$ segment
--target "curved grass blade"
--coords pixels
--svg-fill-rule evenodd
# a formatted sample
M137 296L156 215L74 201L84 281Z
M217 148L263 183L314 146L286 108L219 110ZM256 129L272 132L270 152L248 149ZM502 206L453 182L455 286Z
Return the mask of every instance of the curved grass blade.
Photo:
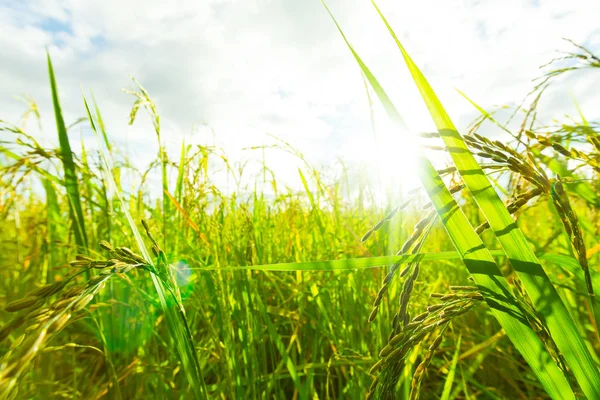
M513 219L474 157L468 150L466 145L428 82L401 44L383 15L373 1L374 5L400 50L436 126L461 176L490 225L528 293L534 305L546 324L555 343L564 356L568 364L585 394L590 398L600 399L600 371L596 365L569 313L529 245L526 238Z
M58 253L56 243L58 239L58 232L60 225L61 218L60 217L60 209L58 203L56 192L52 183L52 182L47 179L42 179L42 183L44 187L46 195L48 242L48 260L43 269L43 274L42 278L43 282L50 283L48 279L48 266L60 265L57 255Z
M454 353L453 358L451 362L450 368L445 381L442 394L439 400L449 400L451 392L455 377L458 358L460 351L461 340L462 336L460 334L457 340L456 349Z
M332 271L356 270L381 267L392 264L402 265L411 263L432 261L451 260L461 259L461 255L455 251L442 251L444 252L409 254L373 257L364 257L336 260L281 263L255 265L220 267L207 267L189 268L190 270L203 271L245 271L249 270L258 271ZM572 273L582 283L586 282L583 273L576 259L571 256L558 254L545 253L537 255L539 259L548 261ZM600 292L600 273L590 270L594 290ZM489 254L495 258L503 258L507 255L501 250L488 250Z
M490 307L493 314L504 329L515 346L528 363L550 396L555 399L574 399L575 397L565 377L551 358L538 337L528 324L511 293L507 283L491 255L459 207L432 164L424 156L421 149L419 153L420 164L418 170L421 181L437 211L455 247L461 256L465 265L477 284L481 288L487 303ZM323 3L358 63L365 74L388 113L391 120L397 122L400 127L407 131L406 125L402 122L402 118L381 86L347 41L335 19Z
M207 389L203 377L202 372L183 306L166 284L153 273L151 275L155 289L158 295L160 304L166 318L167 324L184 370L193 393L196 399L208 399ZM122 209L128 221L142 255L149 265L153 265L151 256L145 245L141 235L128 211L126 204L118 190L115 181L110 173L113 169L107 152L103 147L86 99L82 92L84 103L91 127L98 138L107 184L112 192L116 195L121 203Z
M343 270L350 270L381 267L385 265L398 263L400 265L414 262L459 259L460 255L457 252L451 251L445 252L411 254L388 256L354 258L350 259L321 261L281 263L258 265L223 267L190 268L193 270L208 271L213 271L217 270L222 271L248 270L269 271L320 271ZM497 255L502 255L500 251Z
M57 86L50 55L47 51L47 60L48 68L54 112L56 121L62 160L64 168L65 185L69 202L69 212L73 227L76 243L80 251L84 251L88 246L83 213L80 196L76 168L74 162L65 124L63 117L59 100Z
M100 112L99 108L95 99L94 95L92 93L92 99L94 104L94 108L96 113L96 117L102 136L105 145L109 152L109 154L112 154L112 146L109 140L106 132L105 125Z

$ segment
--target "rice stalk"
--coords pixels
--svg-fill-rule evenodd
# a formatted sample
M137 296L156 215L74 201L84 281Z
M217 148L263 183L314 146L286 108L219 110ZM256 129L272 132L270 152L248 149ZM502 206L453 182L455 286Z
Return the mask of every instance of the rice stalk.
M86 230L78 183L77 173L67 133L67 129L64 122L58 95L57 85L50 56L47 52L47 60L54 111L56 121L61 153L61 157L64 169L64 182L69 200L70 217L75 235L76 243L80 250L84 250L88 248Z
M585 285L593 312L593 325L595 325L596 338L600 340L598 333L598 323L600 316L598 309L587 257L587 252L585 244L578 219L574 209L572 207L567 194L563 187L560 176L559 175L553 184L551 192L553 203L560 218L571 243L573 251L583 271L585 279Z
M65 327L74 314L85 308L93 298L113 276L124 275L137 268L149 270L150 266L139 263L132 264L130 258L114 254L115 258L108 260L77 260L81 262L87 262L87 266L62 281L42 286L32 291L24 298L13 302L5 306L5 311L21 313L1 328L0 341L7 337L22 325L29 324L22 336L14 342L10 350L0 360L0 398L9 398L17 387L19 381L37 355L42 351L48 342ZM84 284L67 286L78 276L86 271L103 266L100 275L93 276ZM54 295L58 295L57 299L44 307L48 300Z
M411 398L418 398L420 384L423 378L423 374L433 357L433 353L442 340L443 333L451 320L466 313L475 305L483 301L483 296L479 293L473 292L468 296L462 296L452 293L431 296L435 298L441 297L443 303L429 306L426 312L419 314L408 323L400 327L398 332L394 333L379 354L380 359L370 370L371 375L379 372L374 379L366 399L376 398L381 399L391 399L396 398L394 390L399 378L399 373L403 367L404 360L409 350L417 345L434 332L439 332L431 344L425 358L417 368L412 380Z
M465 142L457 131L429 84L400 43L382 14L379 13L401 52L417 86L448 149L458 149L449 152L459 171L479 171L479 174L461 174L479 207L494 230L499 241L521 279L536 308L541 314L558 347L564 355L579 384L587 395L593 397L600 397L600 372L594 364L592 357L573 321L554 287L529 246L524 235L515 225L508 211L495 192L472 155L468 152L458 151L466 148ZM529 168L521 171L540 185L547 184L545 180L536 181L537 175ZM508 158L508 162L516 159L515 168L524 164L507 148L503 149L515 156ZM539 168L537 172L544 174Z
M194 345L191 333L179 291L172 274L168 267L166 256L151 233L147 223L142 220L144 228L153 245L152 250L156 258L155 266L150 261L151 257L131 216L111 174L112 168L110 156L104 149L101 153L104 169L105 179L111 190L121 203L123 212L129 224L142 255L137 255L129 249L121 247L114 248L108 243L102 244L105 249L127 259L142 262L151 273L153 283L159 298L159 302L167 320L167 324L192 391L196 399L207 398L208 394L202 371ZM85 97L82 96L92 130L97 134L97 130ZM171 307L170 297L174 300L176 308ZM155 113L155 124L159 123L159 117ZM143 98L149 98L142 87ZM152 112L153 102L149 106ZM158 136L161 129L157 129ZM163 188L166 183L163 179ZM140 101L138 107L144 102Z
M496 268L491 257L458 207L432 165L422 155L418 170L422 181L457 249L462 253L465 264L472 274L476 271L480 271L473 275L479 285L492 293L497 290L497 296L504 297L506 284L492 277ZM521 353L529 363L547 391L555 398L575 398L567 381L546 353L541 343L532 331L516 321L514 315L520 314L513 304L504 302L503 306L515 309L516 314L509 315L497 308L497 304L488 301L495 315ZM377 81L348 42L336 22L337 28L383 104L391 119L406 129L401 117ZM402 52L417 83L429 105L438 107L437 100L423 78L402 47L381 13L376 8ZM446 120L441 109L432 114L437 122ZM463 167L460 157L455 160L459 172ZM467 169L476 171L481 169L476 162ZM471 180L471 174L462 177L468 185ZM465 147L464 143L457 142L458 147ZM454 130L448 134L456 136ZM580 349L584 355L587 349ZM488 271L482 275L481 271ZM499 207L504 207L501 202ZM474 266L481 263L479 267ZM446 136L442 135L446 141Z

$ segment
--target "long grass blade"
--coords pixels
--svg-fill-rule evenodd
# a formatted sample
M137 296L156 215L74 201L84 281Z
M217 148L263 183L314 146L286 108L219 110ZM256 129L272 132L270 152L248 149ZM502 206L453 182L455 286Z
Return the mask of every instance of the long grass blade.
M64 171L66 189L69 200L69 210L75 236L76 243L81 251L87 249L88 245L83 212L80 196L76 167L73 158L66 127L62 114L56 81L50 56L47 51L47 62L50 81L53 105L57 128Z
M552 359L535 333L528 325L496 263L474 230L433 166L420 151L419 176L451 239L476 283L482 288L487 303L498 321L506 331L513 343L528 363L550 396L556 399L574 399L575 397L566 379ZM381 86L344 37L355 58L393 121L401 122L402 118ZM341 29L330 12L330 14L341 34ZM399 127L407 131L405 124L399 123Z
M456 349L454 353L453 358L451 362L450 368L445 381L442 393L440 400L449 400L451 392L455 377L458 358L460 351L461 340L462 336L460 334L457 340Z
M167 288L166 284L154 274L151 274L154 286L158 295L160 304L166 318L168 327L177 350L180 360L189 382L194 397L198 399L208 399L207 389L202 375L202 371L188 325L183 306L177 297ZM102 143L99 141L106 180L114 193L121 203L122 209L128 221L144 259L150 264L152 259L150 253L145 245L141 235L127 209L127 205L118 190L113 178L110 174L112 168L108 153L102 147ZM84 94L83 96L84 103L92 129L99 139L99 135Z
M600 373L573 320L531 248L525 236L516 224L472 154L468 151L467 146L424 76L403 47L390 26L374 3L373 3L400 50L436 126L461 176L490 225L508 257L511 264L521 279L536 309L540 313L550 332L555 343L566 359L584 393L590 398L600 398Z

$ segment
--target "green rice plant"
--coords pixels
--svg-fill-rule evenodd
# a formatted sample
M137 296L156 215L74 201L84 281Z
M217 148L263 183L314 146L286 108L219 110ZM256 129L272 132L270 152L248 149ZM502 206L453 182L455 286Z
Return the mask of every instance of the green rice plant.
M593 322L598 333L599 312L598 308L587 258L587 252L585 244L578 219L576 214L563 187L560 177L558 177L552 187L551 195L554 205L572 244L573 251L584 273L586 289L590 298L590 302L593 312Z
M432 297L441 299L444 303L431 306L424 312L416 316L393 333L388 343L379 354L381 358L370 370L371 374L379 370L383 370L374 380L367 398L394 398L396 379L390 378L391 374L399 374L405 358L409 350L434 333L436 334L428 349L426 355L413 374L409 396L412 400L418 398L421 382L424 374L432 359L433 354L442 341L444 333L452 319L466 313L478 302L483 301L483 295L477 292L477 287L455 287L455 290L463 290L467 289L467 293L432 294ZM415 282L411 278L410 282Z
M21 120L22 122L21 128L25 131L28 120L31 115L35 118L38 124L38 128L41 130L41 117L38 105L36 101L30 96L15 96L16 99L26 104L28 108L24 113Z
M161 170L163 197L162 208L163 206L163 234L165 242L168 246L168 235L167 228L169 224L170 208L170 202L166 193L169 191L167 167L169 162L167 153L161 140L161 130L160 119L155 102L150 96L146 89L132 77L135 87L133 90L123 89L125 93L133 95L136 99L132 107L130 114L130 119L129 123L131 126L134 122L140 107L144 107L151 118L152 122L157 138L159 149L159 157L161 165Z
M18 391L18 383L21 376L28 368L37 355L43 350L49 340L66 326L73 315L88 305L93 298L109 279L116 274L125 274L135 268L142 266L138 261L131 265L131 259L118 254L114 260L95 260L86 256L80 255L69 264L75 268L82 268L79 272L70 275L64 280L42 286L30 292L22 299L11 302L4 307L4 311L20 314L2 327L0 334L0 340L4 340L11 333L22 325L29 325L21 336L13 342L10 349L2 358L0 362L0 398L16 398ZM91 278L83 285L74 284L68 285L79 275L88 271L95 269L101 270L99 274ZM43 306L53 295L60 295L57 299L46 307Z
M114 178L110 175L112 168L108 152L102 152L102 158L104 163L106 180L121 202L123 210L143 256L137 256L125 248L117 248L116 253L127 259L145 264L147 269L152 273L152 279L159 298L161 307L167 319L167 323L193 394L198 399L208 397L207 391L202 373L202 369L193 343L189 326L179 290L168 264L165 254L152 235L146 222L142 220L143 226L152 243L152 251L156 259L155 266L150 263L151 258L138 230L127 210L114 182ZM94 132L98 135L85 95L83 99L90 124ZM169 299L175 302L174 307ZM112 253L109 246L105 246ZM166 171L164 176L166 180Z
M42 273L42 281L48 283L48 265L56 265L58 262L58 256L56 247L57 235L57 231L59 230L60 222L60 209L58 203L56 192L52 183L48 180L44 178L43 182L45 190L47 205L47 222L48 236L47 240L48 246L47 253L48 251L48 261Z
M521 270L515 273L510 239L497 250L498 220L514 219L571 316L585 346L597 366L599 350L591 295L600 289L597 203L598 172L593 169L598 125L581 117L555 127L535 124L541 93L535 93L531 106L518 108L525 121L514 129L471 101L481 115L463 138L458 162L435 169L422 157L421 179L427 196L418 190L384 204L375 192L381 188L356 171L362 167L340 162L336 168L317 169L299 149L274 137L275 144L253 148L261 151L260 172L249 176L245 162L235 162L218 146L182 144L180 154L168 156L159 137L160 153L142 170L111 144L98 105L86 106L87 120L103 150L96 153L88 143L72 152L88 241L94 243L103 238L101 255L90 249L70 262L75 237L55 222L67 218L72 203L65 188L61 149L43 148L20 121L18 127L1 120L0 187L0 263L3 267L0 287L0 387L5 395L20 398L190 398L449 398L587 398L592 391L570 365L580 354L567 354L532 297ZM301 163L296 189L284 186L267 162L270 151L283 151ZM486 212L464 167L468 156L480 160L476 184L482 184L482 173L501 197L488 196ZM402 125L400 115L356 52L351 48L364 78L394 120ZM457 147L447 146L440 132L417 133L423 148L456 157ZM174 189L153 193L146 180L157 165L163 176L177 176ZM149 94L138 89L134 109L148 106L153 123L161 121ZM446 118L413 64L409 63L439 121ZM509 140L497 141L481 134L482 123L493 123ZM148 239L142 238L135 221L154 221L162 234L155 238L148 223L141 223ZM57 331L40 336L51 317ZM106 287L89 296L96 284ZM274 190L267 194L259 189L269 185ZM230 184L225 188L219 184L224 176ZM136 266L125 274L122 265Z
M29 324L23 335L12 344L10 350L2 357L0 367L0 398L16 398L18 380L39 352L43 350L47 342L67 324L72 315L85 308L111 278L118 275L125 275L135 269L145 270L158 277L173 298L178 300L169 277L163 272L126 247L115 247L103 240L99 245L110 254L111 258L107 260L97 260L84 255L78 255L76 259L68 264L72 267L80 271L61 281L45 285L28 293L25 297L7 304L4 308L8 313L21 313L3 327L0 333L0 341L5 338L21 325ZM99 274L92 277L85 285L70 284L78 275L91 270L98 270ZM148 230L147 234L153 242L153 249L159 260L165 256ZM198 399L204 397L201 387L194 387L194 382L189 382ZM52 304L44 308L45 304L52 295L61 294ZM175 340L182 340L181 334ZM184 366L187 359L183 358Z
M69 200L69 204L70 216L77 245L80 251L84 251L88 247L84 216L81 203L77 173L67 132L60 105L57 86L51 60L49 53L47 53L47 60L54 111L60 145L61 157L64 169L64 182Z
M555 341L567 360L584 392L593 397L600 397L600 374L572 320L549 279L530 249L524 237L512 219L510 214L493 189L484 173L467 148L463 140L454 127L426 80L406 52L378 8L373 3L400 50L438 128L438 132L450 152L456 167L500 241L511 263L523 281L530 297L546 323ZM486 298L496 317L502 325L517 348L529 363L551 397L556 398L574 398L568 382L550 359L541 360L541 355L546 353L539 340L532 331L519 325L512 312L508 314L498 308L497 298L512 301L494 276L494 263L489 254L452 198L436 171L422 154L419 169L420 177L449 234L476 282L485 289ZM402 119L377 81L347 41L338 25L340 32L392 120L403 126ZM380 395L390 396L389 387L379 391ZM517 308L513 305L516 315L520 314ZM469 266L471 259L475 264Z
M451 150L450 153L461 175L487 219L504 249L513 267L523 282L528 294L537 310L542 316L554 340L566 359L584 393L591 398L600 396L600 373L571 318L548 277L530 248L524 236L510 217L509 213L495 193L474 158L468 153ZM465 145L425 79L399 43L395 37L397 43L430 111L442 138L449 149L464 149ZM461 171L476 171L480 173L461 173Z
M534 114L539 100L547 85L537 89L538 93L527 113L519 131L519 137L523 133L529 142L524 144L527 151L527 160L514 162L507 165L514 173L528 180L537 187L526 193L522 193L507 207L511 214L516 211L532 198L543 193L549 195L572 245L573 250L584 273L588 270L588 261L579 221L571 205L564 187L572 194L578 196L587 202L590 206L598 208L598 200L594 187L574 171L588 167L592 173L597 170L597 129L585 119L578 108L583 123L571 125L564 124L552 132L534 132L532 124L526 129L528 116ZM465 136L468 146L475 149L478 155L499 162L506 162L507 156L489 148L493 147L509 153L511 158L524 160L517 152L498 141L493 142L473 132L473 136ZM598 314L594 291L589 276L584 279L592 311L590 318L597 337L597 326ZM586 49L578 46L585 54L571 54L566 58L576 58L580 60L595 60L594 56ZM488 113L483 110L465 95L460 93L488 119L501 128L506 129ZM569 151L561 143L576 143L583 144L588 143L592 145L586 152L573 147ZM541 165L550 169L557 177L553 183L549 181ZM544 76L555 76L580 67L554 70ZM550 148L565 159L550 157L541 152ZM575 168L569 169L566 162L574 162L578 164ZM599 67L592 62L587 67ZM481 229L490 228L487 222ZM593 230L588 229L588 233L594 234ZM533 169L523 164L531 164ZM569 178L561 179L561 174ZM479 122L472 127L478 127Z
M459 335L456 341L456 349L453 356L450 369L448 373L444 384L443 391L440 397L440 400L448 400L450 396L450 392L451 392L455 377L459 354L461 346L461 340L463 336Z

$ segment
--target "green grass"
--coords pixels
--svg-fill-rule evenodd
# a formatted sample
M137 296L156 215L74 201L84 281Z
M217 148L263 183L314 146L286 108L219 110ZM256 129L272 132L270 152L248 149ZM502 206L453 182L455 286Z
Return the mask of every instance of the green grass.
M260 176L250 177L219 148L181 144L180 153L168 155L161 140L160 115L151 95L136 80L130 124L141 106L147 110L157 137L157 157L146 170L138 171L111 141L111 121L104 121L95 99L91 108L83 97L89 129L94 132L101 151L74 151L69 142L71 131L63 118L49 54L48 67L60 148L45 149L23 128L1 120L0 189L0 263L3 267L0 283L0 313L0 398L180 399L197 398L355 399L370 398L600 398L599 354L595 292L600 291L598 193L599 125L579 114L580 122L564 123L556 130L528 123L538 102L521 112L527 132L505 126L495 115L464 96L483 116L473 123L474 132L484 123L494 126L501 141L457 131L431 87L383 17L381 22L388 28L438 128L437 134L423 136L423 144L445 148L449 169L437 171L422 150L417 173L424 189L380 207L373 184L358 174L331 176L313 167L299 150L279 139L259 151L283 151L299 159L298 191L284 186L276 177L277 166L262 164ZM339 28L364 77L370 101L380 100L401 135L409 135L398 109ZM20 311L18 301L34 289L68 279L68 284ZM221 191L215 177L223 169L236 186L232 192ZM154 168L162 180L159 193L144 183ZM38 327L30 313L43 306L53 308ZM579 47L583 67L598 67L586 49ZM40 115L36 104L29 98L26 115ZM80 268L90 263L82 253L96 261L98 268ZM94 298L80 311L77 306L91 294ZM256 187L271 187L269 195Z
M49 53L47 55L48 69L54 110L64 172L64 183L69 200L69 213L75 237L75 241L80 250L85 252L88 247L88 243L84 217L82 208L76 167L73 159L73 155L67 134L67 129L62 114L58 93L57 85Z

